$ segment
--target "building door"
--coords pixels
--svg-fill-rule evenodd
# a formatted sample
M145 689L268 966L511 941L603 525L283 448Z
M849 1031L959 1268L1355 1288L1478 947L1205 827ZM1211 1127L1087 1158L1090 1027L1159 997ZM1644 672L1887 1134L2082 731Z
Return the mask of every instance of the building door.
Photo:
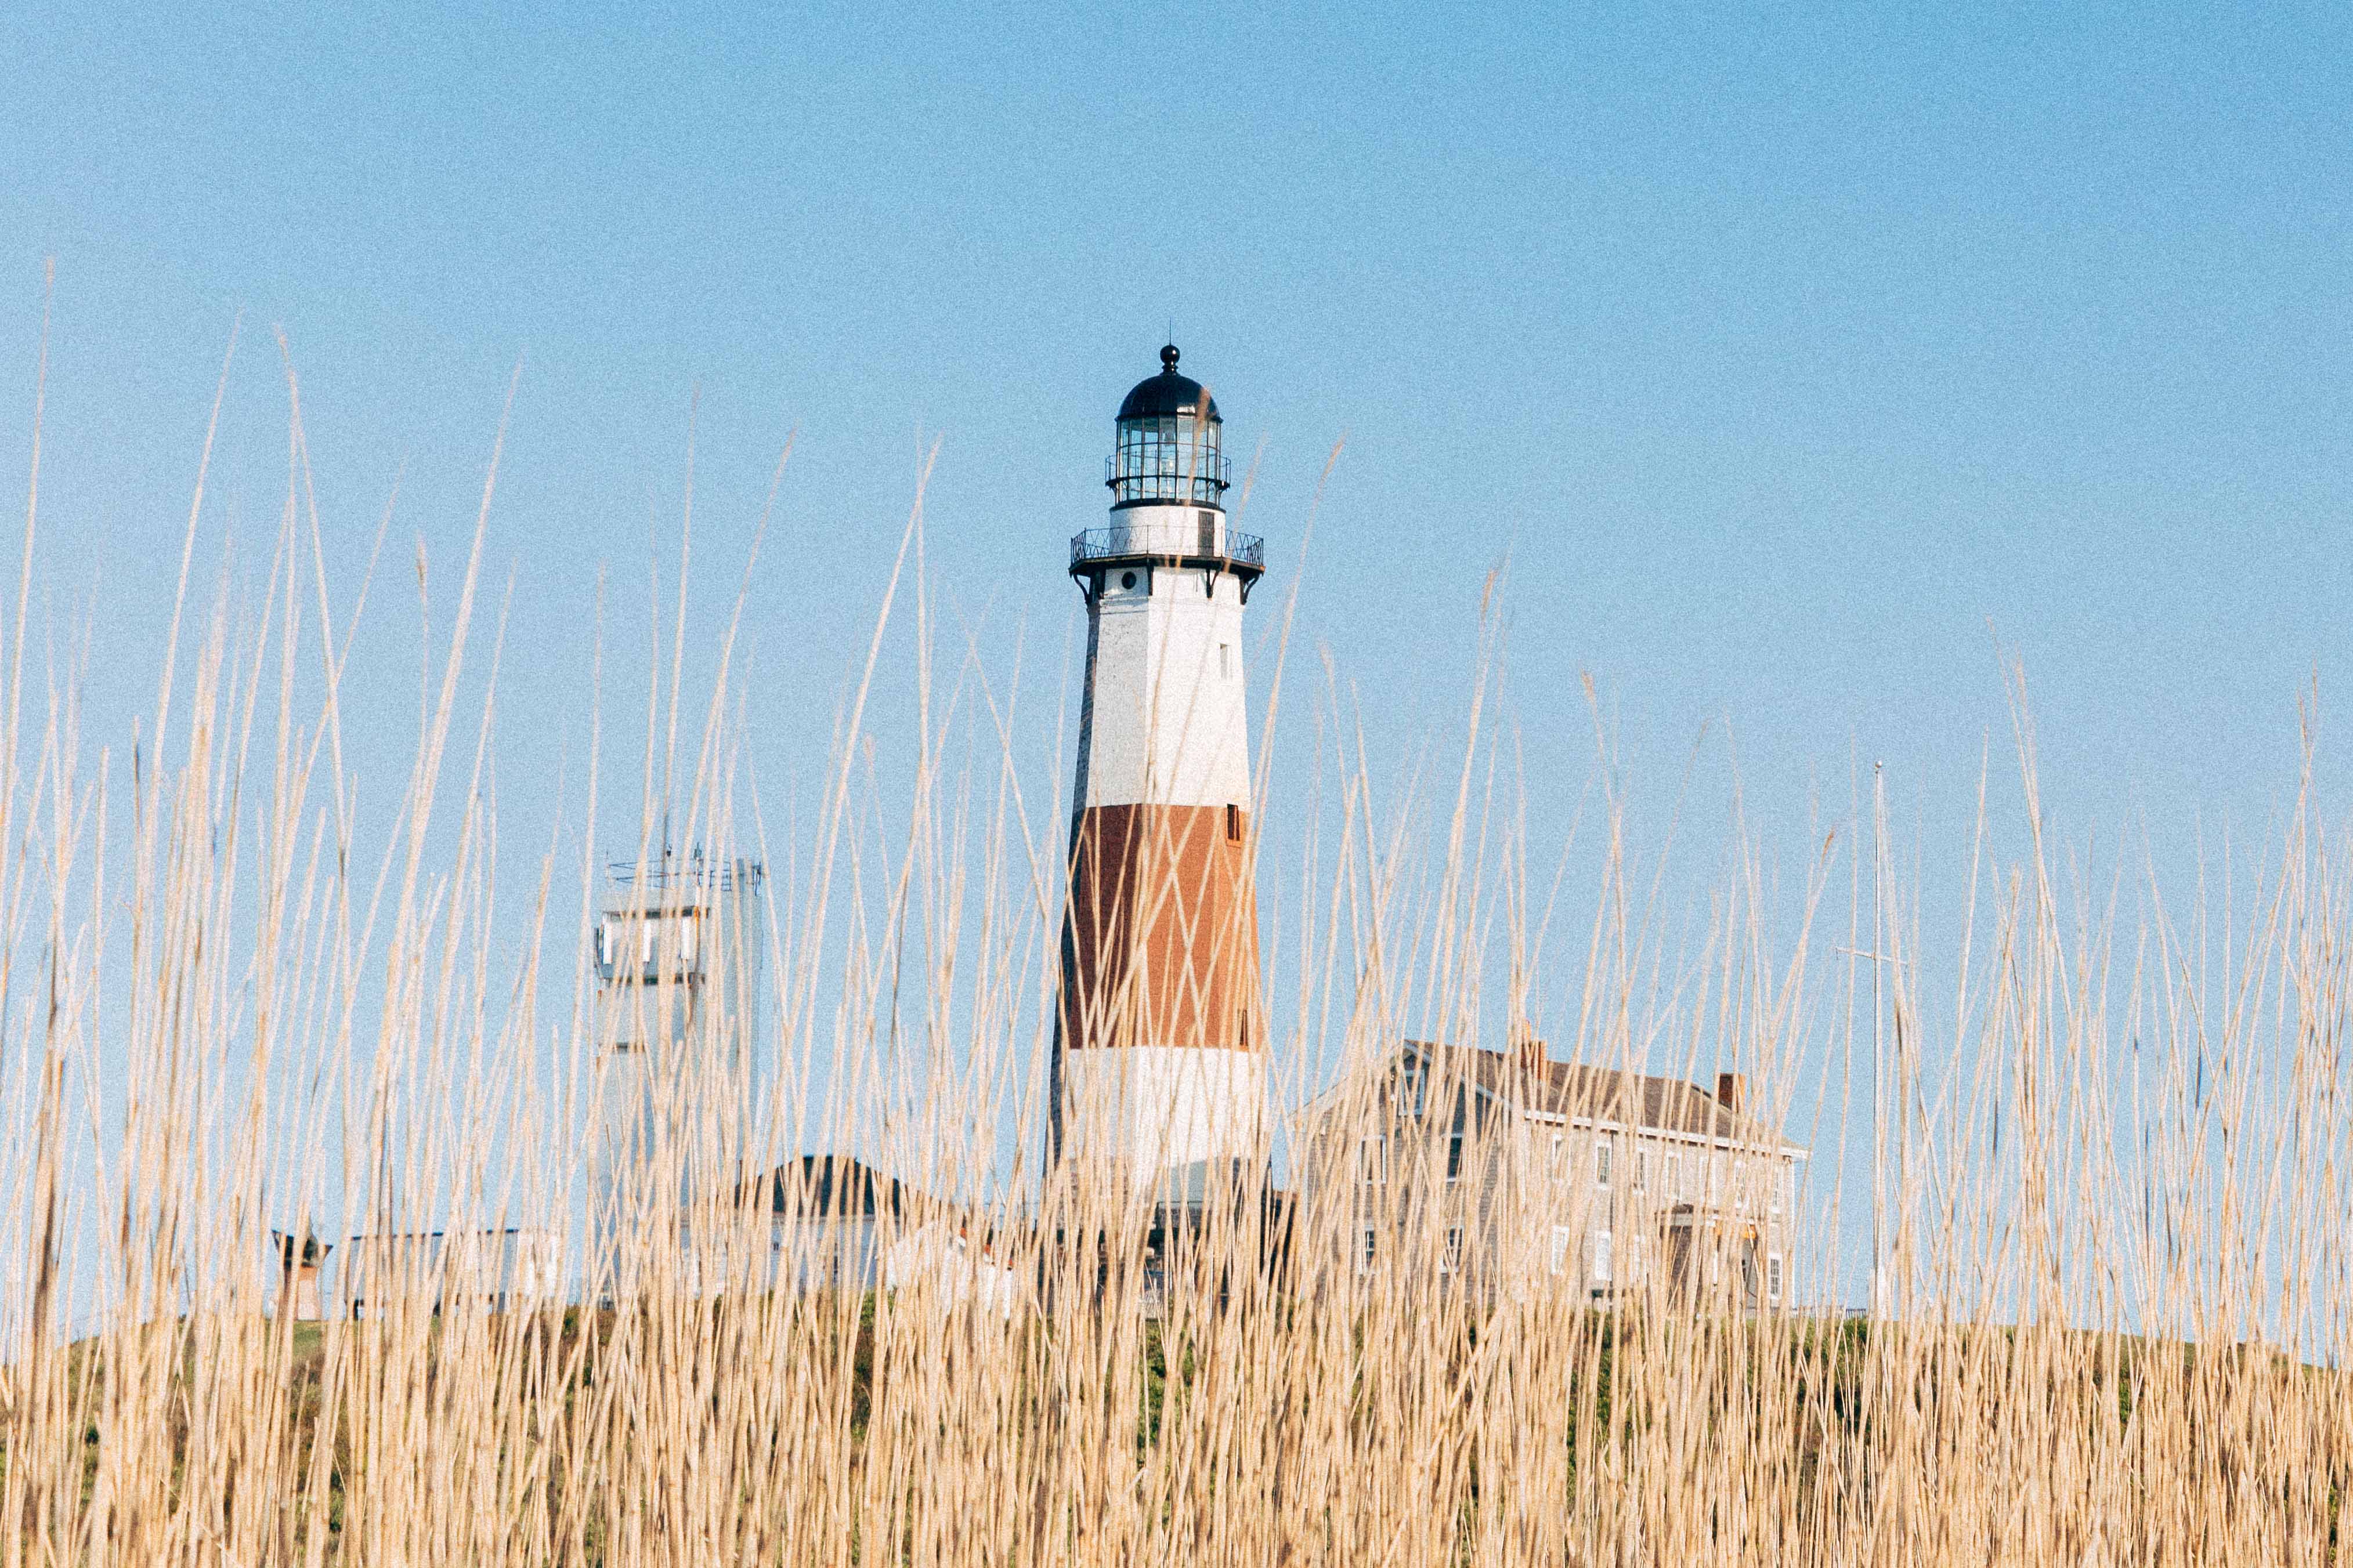
M1690 1226L1676 1226L1670 1228L1666 1237L1666 1252L1669 1286L1676 1294L1687 1296L1693 1292L1697 1282L1694 1277L1694 1233Z

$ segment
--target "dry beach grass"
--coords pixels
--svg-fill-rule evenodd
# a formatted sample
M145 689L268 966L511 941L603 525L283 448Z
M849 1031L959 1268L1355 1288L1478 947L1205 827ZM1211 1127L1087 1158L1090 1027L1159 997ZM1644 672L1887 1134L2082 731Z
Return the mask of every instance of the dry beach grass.
M731 1179L634 1193L620 1269L574 1248L575 1302L435 1313L421 1289L362 1320L299 1326L271 1315L267 1231L404 1215L567 1216L582 1191L574 1154L597 1094L585 925L550 919L561 886L592 899L602 857L544 854L527 886L500 889L489 714L459 677L497 658L476 552L454 584L406 787L387 822L354 821L340 665L358 595L329 580L295 412L281 522L259 615L188 610L138 734L83 735L73 686L26 656L40 507L33 487L0 710L0 1022L16 1101L5 1165L10 1348L0 1379L0 1563L1265 1564L2335 1563L2353 1425L2345 1380L2348 878L2339 840L2300 810L2235 916L2138 919L2066 891L2040 837L2016 866L1967 865L1969 947L1888 966L1895 1102L1908 1108L1870 1191L1896 1262L1876 1321L1643 1292L1596 1303L1493 1258L1509 1289L1463 1289L1433 1267L1350 1268L1338 1215L1300 1208L1278 1269L1255 1204L1225 1212L1177 1256L1146 1315L1137 1203L1088 1169L1014 1175L1003 1150L1039 1148L1060 907L1060 803L1025 795L997 702L977 679L921 692L918 753L871 759L855 685L818 822L788 853L738 784L742 712L726 679L687 712L673 656L649 691L637 818L773 866L762 1048L678 1092L704 1108L669 1152ZM1611 803L1598 881L1556 890L1531 858L1492 717L1474 710L1436 835L1380 809L1363 759L1335 763L1297 860L1259 873L1290 994L1268 997L1280 1104L1410 1033L1496 1039L1537 986L1570 998L1556 1053L1704 1073L1736 1054L1767 1105L1815 1125L1820 1173L1870 1130L1819 1069L1852 1042L1852 950L1916 941L1911 922L1847 930L1892 867L1858 866L1846 840L1803 847L1794 914L1776 904L1756 850L1734 856L1699 954L1667 953ZM1029 1296L1008 1311L923 1276L874 1294L773 1289L681 1246L681 1232L768 1245L724 1200L734 1179L860 1133L869 1107L908 1176L977 1205ZM913 527L876 637L934 635ZM1816 1205L1799 1281L1831 1281L1835 1215ZM1443 1201L1395 1220L1427 1264L1448 1226ZM1927 973L1957 977L1934 1042L1915 988ZM1924 1052L1970 1064L1922 1094Z

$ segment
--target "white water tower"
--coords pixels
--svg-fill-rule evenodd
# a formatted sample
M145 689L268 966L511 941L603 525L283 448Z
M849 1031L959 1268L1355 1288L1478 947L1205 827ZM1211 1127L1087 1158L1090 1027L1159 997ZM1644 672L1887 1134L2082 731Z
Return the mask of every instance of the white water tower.
M593 936L598 1121L591 1233L596 1237L596 1267L617 1295L634 1283L626 1242L671 1231L699 1197L730 1191L751 1130L750 1085L759 1035L765 935L762 866L744 859L713 861L665 850L652 861L614 863Z

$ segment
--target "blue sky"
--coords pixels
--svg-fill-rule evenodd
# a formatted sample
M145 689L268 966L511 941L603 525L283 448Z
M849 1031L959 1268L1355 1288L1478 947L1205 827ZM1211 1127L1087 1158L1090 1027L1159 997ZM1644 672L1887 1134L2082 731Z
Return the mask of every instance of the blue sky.
M1099 520L1111 413L1174 322L1187 369L1213 384L1285 590L1325 455L1344 437L1306 567L1295 641L1360 685L1371 751L1399 776L1460 730L1489 570L1505 560L1510 708L1529 749L1532 822L1566 824L1589 775L1588 671L1620 740L1638 824L1662 825L1701 725L1714 732L1692 816L1720 838L1735 767L1757 830L1794 867L1814 811L1842 813L1857 760L1885 759L1894 812L1924 868L1962 871L1983 746L2009 746L1997 643L2026 663L2054 825L2078 844L2146 831L2168 865L2229 833L2259 837L2295 786L2296 699L2316 678L2325 713L2348 678L2346 527L2353 489L2353 26L2334 7L1897 7L827 9L316 12L115 5L0 17L0 448L26 453L44 258L58 265L43 488L46 613L93 639L85 732L119 737L148 700L204 417L233 319L244 318L206 543L265 552L284 480L280 327L301 374L333 569L354 581L396 474L396 557L354 675L384 705L360 765L395 768L413 736L415 622L406 557L459 562L510 374L523 365L488 559L517 585L501 689L502 812L543 823L554 803L540 757L580 752L599 566L616 604L641 604L649 535L674 536L696 392L697 595L715 610L734 584L778 447L797 440L746 626L761 692L753 757L769 795L812 787L930 446L930 563L1003 669L1020 639L1042 724L1026 739L1039 767L1079 604L1060 564L1067 535ZM2346 746L2324 716L2322 785L2342 773ZM877 710L879 744L905 741L903 703ZM1278 738L1277 763L1304 767L1304 726Z

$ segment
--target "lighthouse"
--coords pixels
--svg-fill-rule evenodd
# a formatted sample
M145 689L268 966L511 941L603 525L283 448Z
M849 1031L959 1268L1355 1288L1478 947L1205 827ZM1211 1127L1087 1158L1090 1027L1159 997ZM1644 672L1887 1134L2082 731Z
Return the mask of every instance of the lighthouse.
M1160 372L1137 384L1120 405L1105 479L1111 496L1109 521L1071 540L1069 570L1086 601L1087 645L1060 952L1062 982L1054 1049L1050 1158L1085 1162L1097 1174L1166 1203L1199 1204L1214 1179L1258 1155L1264 1132L1266 1079L1251 847L1252 785L1241 631L1250 591L1264 569L1262 542L1229 526L1220 414L1207 389L1178 371L1179 351L1163 347Z

